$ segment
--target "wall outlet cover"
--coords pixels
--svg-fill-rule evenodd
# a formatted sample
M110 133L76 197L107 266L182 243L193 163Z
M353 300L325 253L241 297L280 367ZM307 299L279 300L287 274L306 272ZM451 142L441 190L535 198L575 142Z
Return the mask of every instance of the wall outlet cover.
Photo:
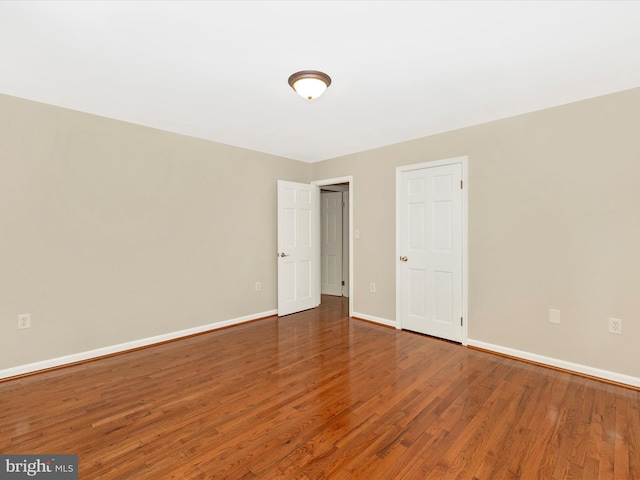
M609 333L615 334L622 335L622 319L612 318L611 317L608 319L609 323Z
M18 315L18 329L26 329L30 328L30 314L20 314L22 315Z

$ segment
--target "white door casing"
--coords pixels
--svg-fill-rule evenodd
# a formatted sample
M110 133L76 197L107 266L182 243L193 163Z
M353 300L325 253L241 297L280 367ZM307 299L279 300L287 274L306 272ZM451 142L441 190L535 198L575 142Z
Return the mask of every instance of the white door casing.
M321 293L336 296L342 296L343 282L343 209L342 192L321 192L321 271Z
M350 283L349 285L350 267L349 253L350 251L350 236L349 234L350 230L349 221L350 201L349 203L350 192L348 191L342 193L343 197L343 243L343 273L342 277L343 281L343 285L342 296L349 297Z
M281 316L316 307L318 303L318 285L317 254L318 250L317 223L317 211L318 187L313 185L278 180L277 228L278 234L278 315Z
M463 319L466 313L466 269L464 249L466 244L466 195L463 199L463 178L466 172L466 157L463 162L458 159L398 169L398 248L397 304L399 327L459 342L466 343L466 326L463 327Z
M346 225L347 234L351 239L353 238L354 212L354 183L352 175L334 178L312 181L312 185L320 187L341 184L348 184L348 189L347 193L349 200L343 216L347 216ZM354 248L353 241L348 241L346 244L349 252L347 257L348 267L348 272L345 278L345 282L348 286L348 313L350 317L353 314L354 302L355 297L353 291L354 261L353 248ZM317 217L318 230L320 227L320 214ZM320 301L320 293L318 289L318 305ZM319 263L320 253L318 249L317 255ZM318 278L318 285L322 281ZM320 195L318 191L318 203ZM320 276L320 272L318 269L318 277Z

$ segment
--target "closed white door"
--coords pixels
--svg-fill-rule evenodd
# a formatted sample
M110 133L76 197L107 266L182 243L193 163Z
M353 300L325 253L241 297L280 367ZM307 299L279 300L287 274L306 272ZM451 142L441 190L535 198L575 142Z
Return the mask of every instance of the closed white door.
M342 192L321 192L321 293L336 296L342 296L343 282L343 207Z
M462 164L445 165L402 172L400 186L400 229L401 295L401 324L402 328L458 342L462 341L462 281Z
M317 208L318 186L285 181L278 181L278 205L277 209L278 253L278 315L281 316L316 307L317 303L317 268L318 248L317 225Z

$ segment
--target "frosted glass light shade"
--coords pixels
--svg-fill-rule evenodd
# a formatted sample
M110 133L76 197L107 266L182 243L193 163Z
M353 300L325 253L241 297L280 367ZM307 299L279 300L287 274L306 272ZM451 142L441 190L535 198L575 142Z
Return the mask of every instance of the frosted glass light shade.
M322 72L316 71L303 71L292 74L289 78L289 85L302 97L310 100L320 97L331 83L331 78Z

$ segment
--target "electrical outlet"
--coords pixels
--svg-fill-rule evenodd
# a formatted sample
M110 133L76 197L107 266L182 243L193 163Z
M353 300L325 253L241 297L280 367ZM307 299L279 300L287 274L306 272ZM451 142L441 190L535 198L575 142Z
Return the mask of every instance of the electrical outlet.
M18 329L29 329L30 327L30 314L20 314L22 315L18 315Z
M371 293L375 293L376 291L376 284L374 283L370 283L370 291Z
M560 324L560 310L553 309L549 309L549 322L553 324Z
M257 281L259 282L255 282L255 291L258 292L256 291L261 291L261 282Z
M610 318L608 319L609 323L609 333L611 333L621 335L622 333L622 319Z
M360 237L360 233L359 229L355 229L354 232L354 237L355 239L359 239Z

